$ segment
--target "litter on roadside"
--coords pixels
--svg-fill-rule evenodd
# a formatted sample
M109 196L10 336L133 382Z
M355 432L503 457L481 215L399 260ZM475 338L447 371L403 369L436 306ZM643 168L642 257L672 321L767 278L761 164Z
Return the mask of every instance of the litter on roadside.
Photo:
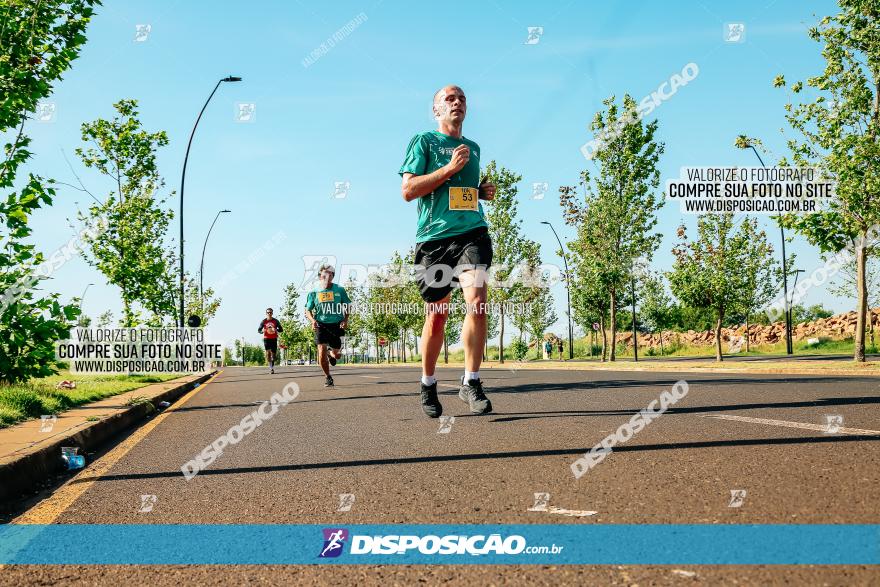
M78 455L78 447L61 447L62 459L63 459L68 470L74 470L83 468L85 463L85 457L82 455Z

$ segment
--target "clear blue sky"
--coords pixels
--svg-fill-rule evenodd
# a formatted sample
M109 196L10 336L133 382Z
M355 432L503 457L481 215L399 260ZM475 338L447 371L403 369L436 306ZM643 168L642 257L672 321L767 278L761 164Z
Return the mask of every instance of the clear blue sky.
M166 129L171 141L158 158L168 189L178 190L186 141L198 111L218 78L231 74L243 76L243 83L222 85L200 123L188 165L186 195L187 270L197 271L203 239L217 210L231 208L214 229L206 260L205 281L210 286L280 230L287 238L245 274L219 291L223 304L210 330L211 339L226 343L243 336L258 341L255 329L266 305L279 306L285 284L303 279L302 255L334 254L340 263L383 263L394 250L407 250L414 242L416 207L401 200L397 172L411 135L434 127L429 108L433 91L448 82L462 86L470 99L465 135L481 144L483 161L494 159L522 175L520 210L526 235L541 243L545 262L554 262L555 240L541 220L551 220L563 238L572 234L562 223L556 190L574 182L587 163L578 148L590 138L587 124L609 94L644 97L690 61L699 64L699 77L654 111L666 149L662 162L662 180L678 175L680 166L754 165L753 154L732 147L738 133L760 137L776 154L785 154L783 106L788 92L771 87L776 74L800 80L821 70L820 47L805 35L820 16L837 12L834 2L761 1L741 2L481 2L450 4L401 2L175 2L155 1L108 2L91 22L84 51L49 100L57 105L55 122L29 125L35 154L30 170L68 183L76 183L62 156L62 148L91 192L106 196L111 182L82 168L72 150L80 144L80 123L112 115L111 103L123 98L136 98L147 129ZM92 283L83 308L92 318L109 308L119 315L118 292L80 258L62 267L49 287L71 299ZM90 201L86 195L63 186L54 206L40 211L34 219L36 243L48 254L72 235L65 220ZM659 229L665 235L653 267L667 269L680 212L670 204L660 213ZM312 65L304 67L301 61L336 31L362 12L367 19ZM797 266L810 271L820 264L816 250L796 237ZM818 288L807 299L843 312L853 305ZM726 22L746 23L745 43L725 43L721 35ZM236 102L256 103L256 122L243 124L234 120ZM554 287L560 321L553 330L564 333L564 288ZM331 199L335 180L352 182L347 199ZM544 200L532 200L532 182L549 182L550 190ZM528 26L544 27L539 43L525 44ZM150 24L151 30L145 42L134 42L136 24ZM779 232L765 221L775 246Z

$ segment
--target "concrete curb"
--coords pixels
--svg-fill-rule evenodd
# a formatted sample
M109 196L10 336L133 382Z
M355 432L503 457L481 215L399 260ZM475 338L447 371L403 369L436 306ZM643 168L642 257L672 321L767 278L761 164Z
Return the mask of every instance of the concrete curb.
M156 412L154 406L162 401L173 402L217 373L217 369L193 378L181 378L186 380L169 388L159 389L152 395L147 386L133 390L151 401L132 405L98 421L91 422L23 450L11 457L0 459L0 504L16 499L51 477L66 470L61 455L61 446L78 446L81 454L92 452L113 437L134 427ZM160 388L172 382L155 385Z

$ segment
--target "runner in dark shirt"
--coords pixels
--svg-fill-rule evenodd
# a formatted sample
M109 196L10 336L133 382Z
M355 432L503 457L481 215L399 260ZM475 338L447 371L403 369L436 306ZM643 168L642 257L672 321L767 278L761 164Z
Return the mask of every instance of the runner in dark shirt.
M278 320L273 317L273 308L267 308L266 313L266 318L261 321L257 331L263 334L264 347L271 374L274 374L274 365L277 352L277 345L278 333L283 331L281 324Z

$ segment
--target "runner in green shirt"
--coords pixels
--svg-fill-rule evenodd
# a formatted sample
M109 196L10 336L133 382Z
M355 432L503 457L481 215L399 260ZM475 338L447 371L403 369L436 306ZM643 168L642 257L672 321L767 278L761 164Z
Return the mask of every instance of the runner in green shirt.
M421 294L426 303L426 320L423 328L421 345L423 369L420 394L423 412L434 419L442 414L442 407L438 399L435 372L436 364L443 342L443 335L452 289L461 286L467 307L462 333L465 356L465 370L458 397L468 403L472 414L486 414L493 408L482 387L479 372L487 332L486 311L486 271L492 262L492 245L480 200L493 200L496 186L480 180L480 145L462 136L462 127L467 108L465 94L458 86L450 85L439 90L434 96L433 111L438 123L438 130L418 133L410 142L399 173L402 177L402 196L406 202L418 200L418 218L415 257Z
M337 361L341 356L342 339L348 320L349 306L352 302L344 288L331 282L336 272L331 265L323 265L319 271L320 289L310 292L307 296L305 307L305 314L315 332L315 339L318 350L318 360L326 376L324 387L331 387L335 384L329 370L330 365L335 366Z

